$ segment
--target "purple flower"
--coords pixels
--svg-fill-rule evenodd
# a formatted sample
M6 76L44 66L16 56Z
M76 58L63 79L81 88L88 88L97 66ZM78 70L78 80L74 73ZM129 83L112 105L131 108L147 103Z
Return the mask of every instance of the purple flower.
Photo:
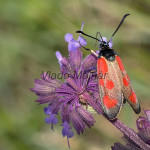
M111 38L108 44L111 49L113 45L112 38Z
M95 56L91 55L87 56L83 61L82 58L82 54L78 49L75 51L69 51L69 57L68 59L64 57L61 62L62 63L61 67L61 71L65 78L66 78L65 82L61 84L61 87L57 88L56 89L57 96L59 100L61 103L61 110L62 122L66 122L70 123L70 121L78 134L83 133L86 128L89 127L89 128L94 125L95 121L93 117L85 108L85 107L92 106L97 112L101 112L99 100L97 102L95 97L98 97L98 86L97 81L92 78L88 78L89 74L89 67L97 66L96 65L96 60ZM92 61L92 64L88 61ZM65 75L67 72L67 78ZM92 99L94 98L95 100Z
M73 39L72 35L68 33L65 35L65 39L68 43L69 56L68 58L62 57L61 53L57 51L56 56L58 59L60 66L60 70L65 80L63 83L49 76L46 72L41 75L41 80L37 79L35 81L35 88L30 89L38 96L38 100L35 101L43 104L47 103L48 107L44 108L45 114L49 116L45 118L45 122L52 125L53 130L53 125L59 123L56 117L60 111L62 123L62 133L63 137L67 136L67 140L74 136L71 125L71 123L78 134L82 133L87 129L85 128L90 128L94 125L95 121L94 117L92 115L88 110L89 106L99 113L101 113L101 107L99 101L99 93L97 80L94 75L89 72L95 68L96 68L97 58L92 54L88 55L84 60L82 57L82 53L79 49L82 45L86 45L86 42L80 35L77 41ZM68 143L69 146L69 140Z
M139 119L137 119L136 124L137 122L137 127L139 132L136 134L140 137L137 137L141 140L135 142L135 141L130 139L129 137L125 136L122 138L126 143L126 145L124 145L120 143L115 143L113 147L112 146L112 150L129 150L127 149L132 150L144 150L141 147L144 147L145 149L145 150L149 150L150 148L150 110L144 110L145 116L139 117ZM139 143L139 145L136 144ZM145 143L145 147L144 145Z
M80 35L79 34L78 40L73 39L73 35L71 33L67 33L65 36L65 41L68 42L68 50L71 51L75 51L81 47L81 46L85 46L87 43L85 39ZM81 31L82 31L84 24L83 22L82 24Z
M55 123L56 125L58 121L56 117L55 116L55 115L52 111L51 107L45 107L44 110L45 114L50 116L48 117L46 117L45 120L46 123L49 124L51 123L51 128L53 131L53 126Z
M62 133L63 137L67 136L68 146L70 149L69 138L70 138L74 136L74 134L72 130L71 132L71 128L69 123L65 121L64 123L63 121L63 126Z
M71 129L70 125L66 120L64 123L63 121L63 126L62 133L63 137L67 136L67 138L70 138L74 136L74 135L73 131L69 130Z
M58 51L56 51L56 56L61 67L62 64L61 61L62 60L62 56L60 52Z

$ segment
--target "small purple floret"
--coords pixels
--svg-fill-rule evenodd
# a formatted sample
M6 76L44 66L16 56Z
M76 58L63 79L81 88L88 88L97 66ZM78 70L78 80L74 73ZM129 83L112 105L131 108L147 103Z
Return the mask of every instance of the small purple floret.
M71 33L67 33L65 36L65 40L66 42L70 42L73 38L73 35Z
M112 38L111 38L108 44L111 49L113 45Z
M68 122L64 121L66 122L63 122L63 126L62 133L63 137L67 136L67 138L70 138L74 136L74 134L72 130L71 132L71 128Z
M83 46L87 45L87 43L85 39L81 36L78 37L78 42Z
M68 42L68 49L71 53L71 51L75 51L79 49L81 46L85 46L87 43L85 39L81 36L80 35L79 33L78 41L74 39L73 40L73 35L71 33L67 33L65 36L65 41ZM84 24L83 22L82 24L81 31L82 31Z
M67 38L68 46L68 50L70 51L74 51L78 50L81 46L85 46L87 43L85 39L83 37L79 36L78 41L74 39L72 39L68 41L68 40ZM68 32L66 35L69 34Z
M62 64L61 61L62 60L62 56L60 52L58 51L56 51L56 56L61 67Z
M50 115L51 113L51 112L49 107L45 107L44 110L44 112L46 115Z
M52 128L53 130L53 125L58 123L58 121L56 117L54 116L56 115L51 112L51 108L49 107L47 108L46 106L44 109L45 114L50 116L48 117L46 117L45 120L46 123L49 124L51 123L52 124Z
M68 49L70 51L76 51L80 46L79 42L73 39L70 41L69 40Z
M45 120L45 121L47 124L54 123L52 124L57 124L58 121L56 117L55 118L55 114L51 114L50 117L46 117Z

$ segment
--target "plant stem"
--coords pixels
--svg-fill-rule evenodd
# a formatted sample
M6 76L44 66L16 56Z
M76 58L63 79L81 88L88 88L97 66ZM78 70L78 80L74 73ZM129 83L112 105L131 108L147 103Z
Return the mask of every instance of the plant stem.
M134 142L141 148L143 149L141 150L150 150L150 146L143 141L141 139L134 130L128 127L119 120L117 118L114 120L108 120L118 129L125 135Z

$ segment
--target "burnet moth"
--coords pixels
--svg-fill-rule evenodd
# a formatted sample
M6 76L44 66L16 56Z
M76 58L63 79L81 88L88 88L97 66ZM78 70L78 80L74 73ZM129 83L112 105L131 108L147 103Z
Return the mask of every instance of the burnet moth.
M140 105L129 79L128 75L125 70L120 57L119 56L117 52L109 47L109 43L122 24L124 20L129 14L125 14L122 19L120 23L108 42L103 41L101 34L99 33L101 38L100 39L100 40L92 36L88 35L81 31L76 31L76 32L92 38L100 42L99 49L99 54L92 50L81 46L85 49L91 51L97 58L97 75L101 73L106 77L98 79L99 87L99 92L100 100L104 116L110 120L115 119L121 109L122 105L127 101L135 112L136 114L140 113L141 110Z

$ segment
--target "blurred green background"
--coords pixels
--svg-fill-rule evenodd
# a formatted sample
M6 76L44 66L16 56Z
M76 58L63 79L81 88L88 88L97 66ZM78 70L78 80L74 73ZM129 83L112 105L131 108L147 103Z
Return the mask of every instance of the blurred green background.
M74 32L80 29L83 20L85 24L83 31L91 35L95 36L97 31L100 31L102 35L109 38L114 31L125 13L129 13L131 14L126 20L118 32L113 39L114 48L120 55L140 101L142 108L149 109L150 107L150 0L104 0L37 0L1 0L0 3L0 150L63 150L68 149L66 138L63 138L61 134L61 127L56 124L54 133L50 128L50 125L45 124L44 120L45 116L43 112L44 105L38 105L33 101L37 99L37 97L34 93L30 92L29 88L34 87L34 78L40 78L41 72L51 70L54 72L59 72L59 65L55 56L56 50L59 50L64 56L68 56L67 44L64 40L64 35L67 33L72 33L76 39L79 36ZM114 142L121 141L122 134L106 120L101 116L95 114L96 122L95 126L92 129L88 129L83 135L79 136L77 134L70 140L71 148L73 150L109 150L111 146ZM126 104L119 115L119 119L127 125L137 131L135 121L139 117L132 110L128 104ZM94 40L87 38L88 43L87 47L94 49L96 49ZM83 50L84 55L85 57L88 53Z

